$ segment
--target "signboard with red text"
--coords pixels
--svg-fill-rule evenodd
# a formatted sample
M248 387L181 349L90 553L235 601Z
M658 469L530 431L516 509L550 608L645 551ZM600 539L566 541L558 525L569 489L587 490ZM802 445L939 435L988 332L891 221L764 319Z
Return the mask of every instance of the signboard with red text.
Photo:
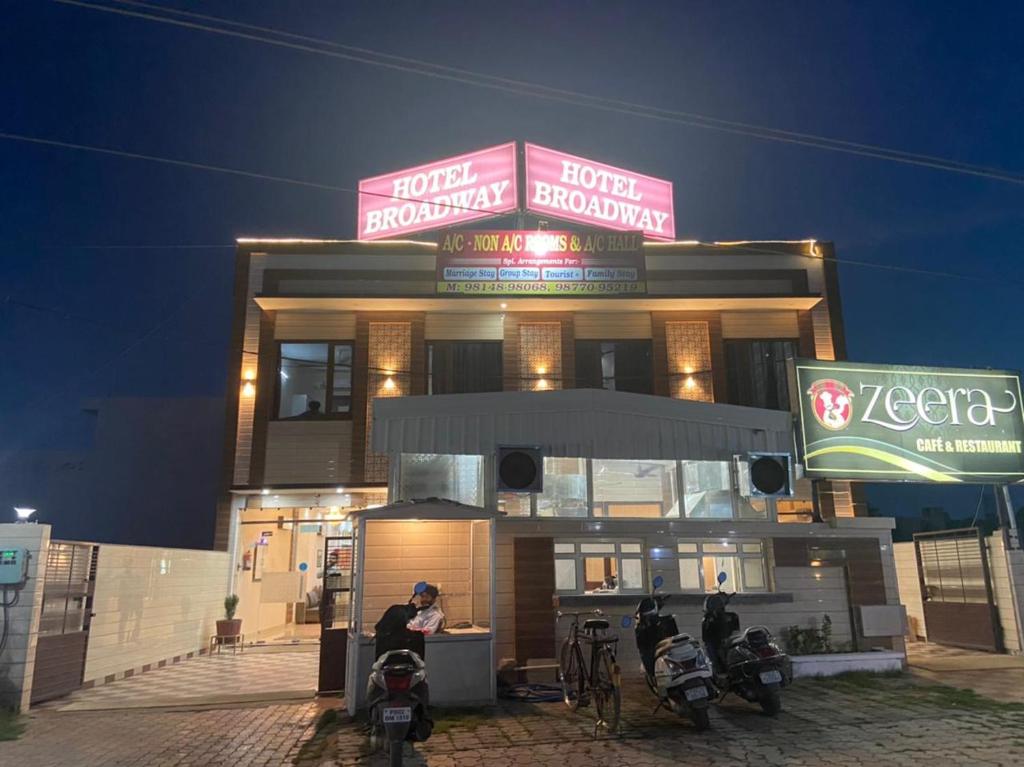
M675 226L672 182L663 180L527 143L525 147L526 210L602 228L623 231L640 230L648 239L675 240Z
M437 268L437 290L443 294L492 295L598 295L643 294L646 290L642 234L638 232L604 232L463 230L442 232L438 241Z
M415 232L441 228L515 211L518 203L515 142L502 145L391 173L360 181L358 200L358 240L368 240L395 238Z

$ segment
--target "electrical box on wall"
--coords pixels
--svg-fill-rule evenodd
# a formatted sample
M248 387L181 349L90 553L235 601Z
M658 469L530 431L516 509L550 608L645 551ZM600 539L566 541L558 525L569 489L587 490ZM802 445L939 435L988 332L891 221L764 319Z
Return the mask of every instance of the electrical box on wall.
M23 548L0 548L0 585L6 586L23 584L27 577L28 565L28 551Z

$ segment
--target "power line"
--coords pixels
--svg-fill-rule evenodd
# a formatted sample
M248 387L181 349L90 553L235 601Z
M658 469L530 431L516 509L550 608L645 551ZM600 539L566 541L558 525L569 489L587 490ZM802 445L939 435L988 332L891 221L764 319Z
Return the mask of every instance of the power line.
M1024 186L1024 174L940 157L802 132L790 131L603 97L531 82L499 77L469 70L357 47L218 17L156 6L135 0L114 0L126 9L77 0L53 0L57 3L252 41L458 83L589 108L670 122L765 140L787 143L975 176ZM208 22L235 27L230 29L201 22ZM169 18L168 13L183 18Z
M0 132L0 139L10 140L151 162L288 184L345 194L378 196L405 202L421 204L437 204L430 200L390 195L385 193L372 193L350 188L191 161L168 158L136 152L5 132ZM982 282L990 282L993 278L989 277L856 260L842 259L773 249L763 246L745 245L721 245L733 251L745 251L751 254L774 255L806 258L818 261L831 261L839 264L879 269L928 276L934 276ZM230 245L149 244L141 246L121 245L88 245L63 247L79 247L85 249L141 249L216 248L234 248ZM491 210L460 205L445 202L442 207L491 215L500 215ZM1001 285L1024 288L1024 284L1000 278ZM715 243L701 243L708 247L715 247Z

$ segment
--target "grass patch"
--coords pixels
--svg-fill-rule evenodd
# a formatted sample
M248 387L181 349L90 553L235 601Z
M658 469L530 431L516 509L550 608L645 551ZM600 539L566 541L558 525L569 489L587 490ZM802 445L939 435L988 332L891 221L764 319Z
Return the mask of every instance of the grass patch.
M1024 712L1024 703L1006 703L982 696L971 690L935 683L921 681L904 672L874 672L854 671L830 677L817 677L799 680L797 684L806 682L822 688L855 694L859 692L877 693L888 699L891 705L926 705L942 708L972 711L1011 712Z
M0 741L8 741L17 739L24 731L25 725L19 716L11 711L4 709L0 709Z
M493 714L480 708L460 707L453 707L449 708L436 708L431 710L431 715L434 720L433 734L444 734L454 729L458 729L473 732L479 727L490 722L493 718Z

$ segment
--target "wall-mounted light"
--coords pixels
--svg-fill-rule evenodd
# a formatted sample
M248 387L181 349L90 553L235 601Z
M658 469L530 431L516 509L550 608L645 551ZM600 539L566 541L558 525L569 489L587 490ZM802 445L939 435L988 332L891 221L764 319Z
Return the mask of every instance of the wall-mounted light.
M538 379L536 383L535 389L539 391L543 391L548 389L548 382L544 379Z
M345 488L343 487L337 487L336 489L336 493L340 494L345 492Z
M696 385L694 380L692 376L688 376L685 380L685 387L688 389L693 389Z
M546 366L542 365L541 365L536 368L536 373L539 375L545 375L547 371L547 370Z
M28 523L30 518L38 511L32 507L14 507L14 509L18 523Z
M506 310L508 306L507 303L503 302L500 304L500 308L504 310L505 308Z
M384 383L383 388L388 391L392 391L397 387L392 377L388 376Z
M262 489L261 494L265 496L270 494L268 493L270 493L269 489L266 488Z
M253 396L255 392L256 371L253 369L246 369L243 373L242 395L247 396Z

